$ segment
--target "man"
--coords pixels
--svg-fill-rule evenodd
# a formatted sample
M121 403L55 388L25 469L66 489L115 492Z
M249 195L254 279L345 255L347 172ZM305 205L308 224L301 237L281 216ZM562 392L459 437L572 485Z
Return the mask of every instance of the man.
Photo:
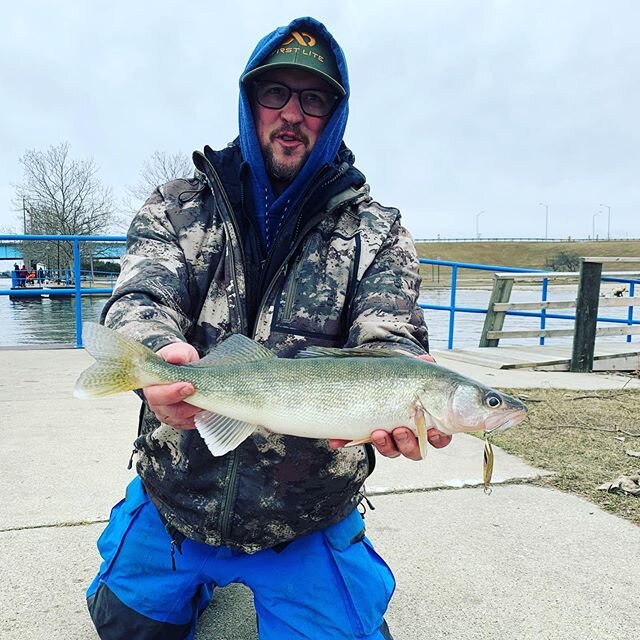
M387 348L427 358L427 332L417 301L419 282L414 244L399 222L399 212L374 203L350 152L342 142L347 119L349 88L344 53L321 22L302 17L264 37L253 52L240 83L240 138L222 151L195 152L196 179L172 181L156 190L132 222L120 278L103 314L104 323L142 342L173 364L195 362L233 332L249 335L284 358L308 346ZM253 590L261 640L391 638L383 617L395 585L392 574L365 537L363 521L357 507L362 498L361 487L375 465L372 446L340 448L341 443L283 436L260 430L230 453L214 459L192 424L198 410L183 401L195 390L188 382L145 388L136 448L138 477L128 487L126 500L117 505L98 543L104 562L87 593L90 612L102 638L192 638L198 614L209 604L213 587L241 581ZM420 458L417 440L407 428L372 433L374 445L383 456ZM430 442L443 447L450 439L432 430Z

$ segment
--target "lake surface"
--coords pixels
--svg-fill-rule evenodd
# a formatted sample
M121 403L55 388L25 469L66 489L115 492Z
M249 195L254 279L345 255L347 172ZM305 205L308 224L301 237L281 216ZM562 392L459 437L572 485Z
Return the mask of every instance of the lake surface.
M23 298L11 300L8 296L0 296L0 346L36 345L41 344L75 344L75 298ZM469 347L478 345L484 321L484 314L468 313L455 313L454 347ZM449 311L425 310L425 316L429 328L431 349L447 349L449 318ZM490 297L490 289L466 289L460 288L457 293L456 306L462 307L486 308ZM107 299L103 297L82 296L82 320L97 321ZM420 302L435 305L449 305L451 291L447 288L435 288L422 291ZM539 318L506 317L504 330L522 330L539 328ZM540 287L521 287L512 291L511 301L540 301ZM549 288L549 300L564 300L576 297L576 286L557 286ZM572 328L573 321L547 319L547 328ZM608 317L627 318L627 308L612 308L605 310ZM537 344L538 340L533 338L501 341L506 344ZM546 344L570 344L570 338L547 338ZM0 279L0 289L10 289L11 280ZM558 313L571 313L570 309ZM625 337L615 338L623 342Z

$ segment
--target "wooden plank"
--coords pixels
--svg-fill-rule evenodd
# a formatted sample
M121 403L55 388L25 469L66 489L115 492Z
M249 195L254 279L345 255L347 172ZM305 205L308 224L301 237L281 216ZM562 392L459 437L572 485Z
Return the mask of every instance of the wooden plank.
M541 330L503 331L493 331L487 332L487 338L490 340L498 340L502 338L519 338L563 336L563 337L574 336L574 329L539 329Z
M474 347L434 352L436 358L440 357L494 369L531 369L551 371L568 371L573 347L568 345L503 345L496 347ZM611 370L632 371L640 368L640 343L627 343L619 341L596 341L593 370Z
M557 309L572 308L576 306L576 299L563 301L527 302L499 303L493 304L493 310L498 311L521 310L521 311L530 310L553 309Z
M574 300L527 302L493 303L493 310L498 312L501 311L520 310L522 311L548 309L562 309L575 307L577 303L577 299L572 299ZM640 297L621 298L617 297L607 298L601 297L599 300L599 307L631 307L640 306Z
M614 336L635 335L640 334L640 325L623 325L625 326L611 327L606 327L597 329L596 335L601 336Z
M486 333L489 340L498 340L508 338L520 338L551 337L568 337L574 335L574 329L542 329L537 330L505 331L491 331ZM600 336L615 336L636 335L640 334L640 325L624 325L616 327L605 327L596 329L595 335Z
M626 371L637 371L640 367L640 358L637 354L634 356L628 356L624 357L618 356L600 360L594 360L593 371L607 371L611 370Z
M613 297L611 298L600 298L599 307L625 307L640 306L640 297Z
M512 278L514 281L519 282L529 280L542 280L546 278L550 280L565 279L571 278L575 279L579 279L579 272L540 272L518 273L507 273L499 272L494 275L498 279L503 279Z
M492 339L487 336L489 332L502 330L506 313L493 310L496 303L508 303L513 285L513 279L506 278L500 279L495 278L494 284L485 318L479 345L481 347L494 347L498 346L498 339Z

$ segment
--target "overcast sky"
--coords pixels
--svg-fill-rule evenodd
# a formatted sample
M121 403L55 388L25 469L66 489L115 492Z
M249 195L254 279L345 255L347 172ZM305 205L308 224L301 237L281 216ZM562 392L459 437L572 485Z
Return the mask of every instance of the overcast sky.
M324 22L344 49L350 69L352 97L346 140L379 202L401 208L405 224L415 237L545 237L545 206L549 207L548 237L586 237L592 234L615 237L640 237L640 37L640 2L633 0L467 0L278 2L252 1L178 3L174 0L90 2L20 0L4 5L0 25L0 229L21 230L12 204L14 185L23 178L19 158L28 150L68 142L74 159L93 158L100 168L100 177L120 201L126 186L135 184L143 164L155 150L188 153L207 144L218 149L237 135L237 82L246 60L260 37L295 17L309 14Z

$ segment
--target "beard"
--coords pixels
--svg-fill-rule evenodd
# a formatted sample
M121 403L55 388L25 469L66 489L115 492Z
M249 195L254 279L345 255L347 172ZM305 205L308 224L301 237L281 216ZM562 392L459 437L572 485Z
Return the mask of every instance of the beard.
M294 127L289 126L284 130L278 130L271 133L270 137L270 144L265 144L261 145L261 149L264 160L266 171L271 180L283 183L289 183L293 181L306 162L310 154L308 137ZM305 151L296 164L283 163L277 160L274 155L272 146L276 137L282 132L293 133L302 140L305 145ZM282 148L282 154L287 157L292 156L299 151L295 149Z

